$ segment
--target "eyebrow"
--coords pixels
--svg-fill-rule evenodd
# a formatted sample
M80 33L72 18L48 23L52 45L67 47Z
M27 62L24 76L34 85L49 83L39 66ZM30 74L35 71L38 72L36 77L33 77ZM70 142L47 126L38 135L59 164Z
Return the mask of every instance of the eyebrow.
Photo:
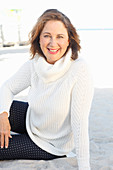
M42 34L51 34L49 32L45 32Z
M47 34L52 35L48 32L44 32L43 34ZM57 35L61 35L66 36L64 34L59 34Z

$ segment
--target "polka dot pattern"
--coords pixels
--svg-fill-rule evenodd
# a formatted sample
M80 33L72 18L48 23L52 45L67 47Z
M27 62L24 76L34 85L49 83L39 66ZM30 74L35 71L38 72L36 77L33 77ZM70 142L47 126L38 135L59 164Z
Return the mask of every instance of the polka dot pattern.
M41 160L50 160L63 157L64 156L59 156L53 155L43 150L39 147L29 138L28 134L20 134L18 135L12 135L12 139L9 140L9 146L6 150L5 148L1 149L0 150L0 160L5 160L20 159L24 159Z
M26 133L26 125L25 120L26 122L26 116L28 105L28 103L27 102L17 101L13 101L13 102L10 109L10 115L9 119L11 126L11 131L18 133Z
M2 150L0 147L0 160L4 160L21 159L25 159L42 160L49 160L64 157L66 156L57 156L49 153L45 151L36 145L30 138L27 133L26 128L25 122L27 109L28 107L28 103L26 102L17 101L13 101L13 102L10 109L10 115L9 120L11 125L11 129L14 133L15 132L20 134L12 135L12 139L9 139L9 146L7 149L3 148Z

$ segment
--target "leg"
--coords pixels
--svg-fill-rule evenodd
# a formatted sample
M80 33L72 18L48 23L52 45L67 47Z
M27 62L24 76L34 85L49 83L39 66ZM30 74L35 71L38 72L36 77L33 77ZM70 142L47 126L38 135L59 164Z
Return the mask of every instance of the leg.
M43 150L39 147L31 140L27 134L20 134L18 135L13 135L12 139L10 139L9 143L9 147L6 149L0 149L0 160L4 160L19 159L25 159L42 160L48 160L64 157L66 156L59 156L53 155Z
M18 133L26 133L26 122L25 124L26 118L26 114L28 106L28 103L26 102L17 101L13 101L13 102L10 109L10 114L9 119L11 127L11 131Z

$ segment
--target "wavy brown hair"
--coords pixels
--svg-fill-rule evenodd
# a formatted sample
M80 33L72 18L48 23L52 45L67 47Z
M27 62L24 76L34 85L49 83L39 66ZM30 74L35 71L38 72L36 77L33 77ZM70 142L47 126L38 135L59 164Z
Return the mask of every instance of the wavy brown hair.
M78 53L80 50L81 49L79 37L75 28L72 24L68 17L61 12L56 9L49 9L45 11L38 19L35 25L32 30L29 34L29 43L31 44L30 51L32 56L32 60L34 58L36 54L38 54L43 57L45 57L40 47L39 41L40 39L40 35L45 25L48 21L53 20L61 21L64 25L67 30L69 38L69 45L65 53L66 54L70 47L72 50L72 57L70 57L74 60L78 58Z

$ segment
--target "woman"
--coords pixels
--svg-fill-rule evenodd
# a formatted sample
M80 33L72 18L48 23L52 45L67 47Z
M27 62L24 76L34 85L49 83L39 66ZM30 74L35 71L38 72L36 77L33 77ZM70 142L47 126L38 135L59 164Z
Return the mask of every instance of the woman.
M40 159L47 160L64 157L70 153L75 147L77 157L79 170L90 170L89 157L89 148L88 125L88 120L93 94L93 88L91 78L86 63L77 55L80 50L80 43L78 34L68 18L62 13L55 9L51 9L44 12L40 17L30 34L30 39L32 59L28 61L21 67L17 73L3 84L0 90L0 139L1 143L0 156L0 160L11 159ZM13 96L30 86L30 89L28 95L28 103L13 101ZM19 133L19 135L10 135L10 130Z

